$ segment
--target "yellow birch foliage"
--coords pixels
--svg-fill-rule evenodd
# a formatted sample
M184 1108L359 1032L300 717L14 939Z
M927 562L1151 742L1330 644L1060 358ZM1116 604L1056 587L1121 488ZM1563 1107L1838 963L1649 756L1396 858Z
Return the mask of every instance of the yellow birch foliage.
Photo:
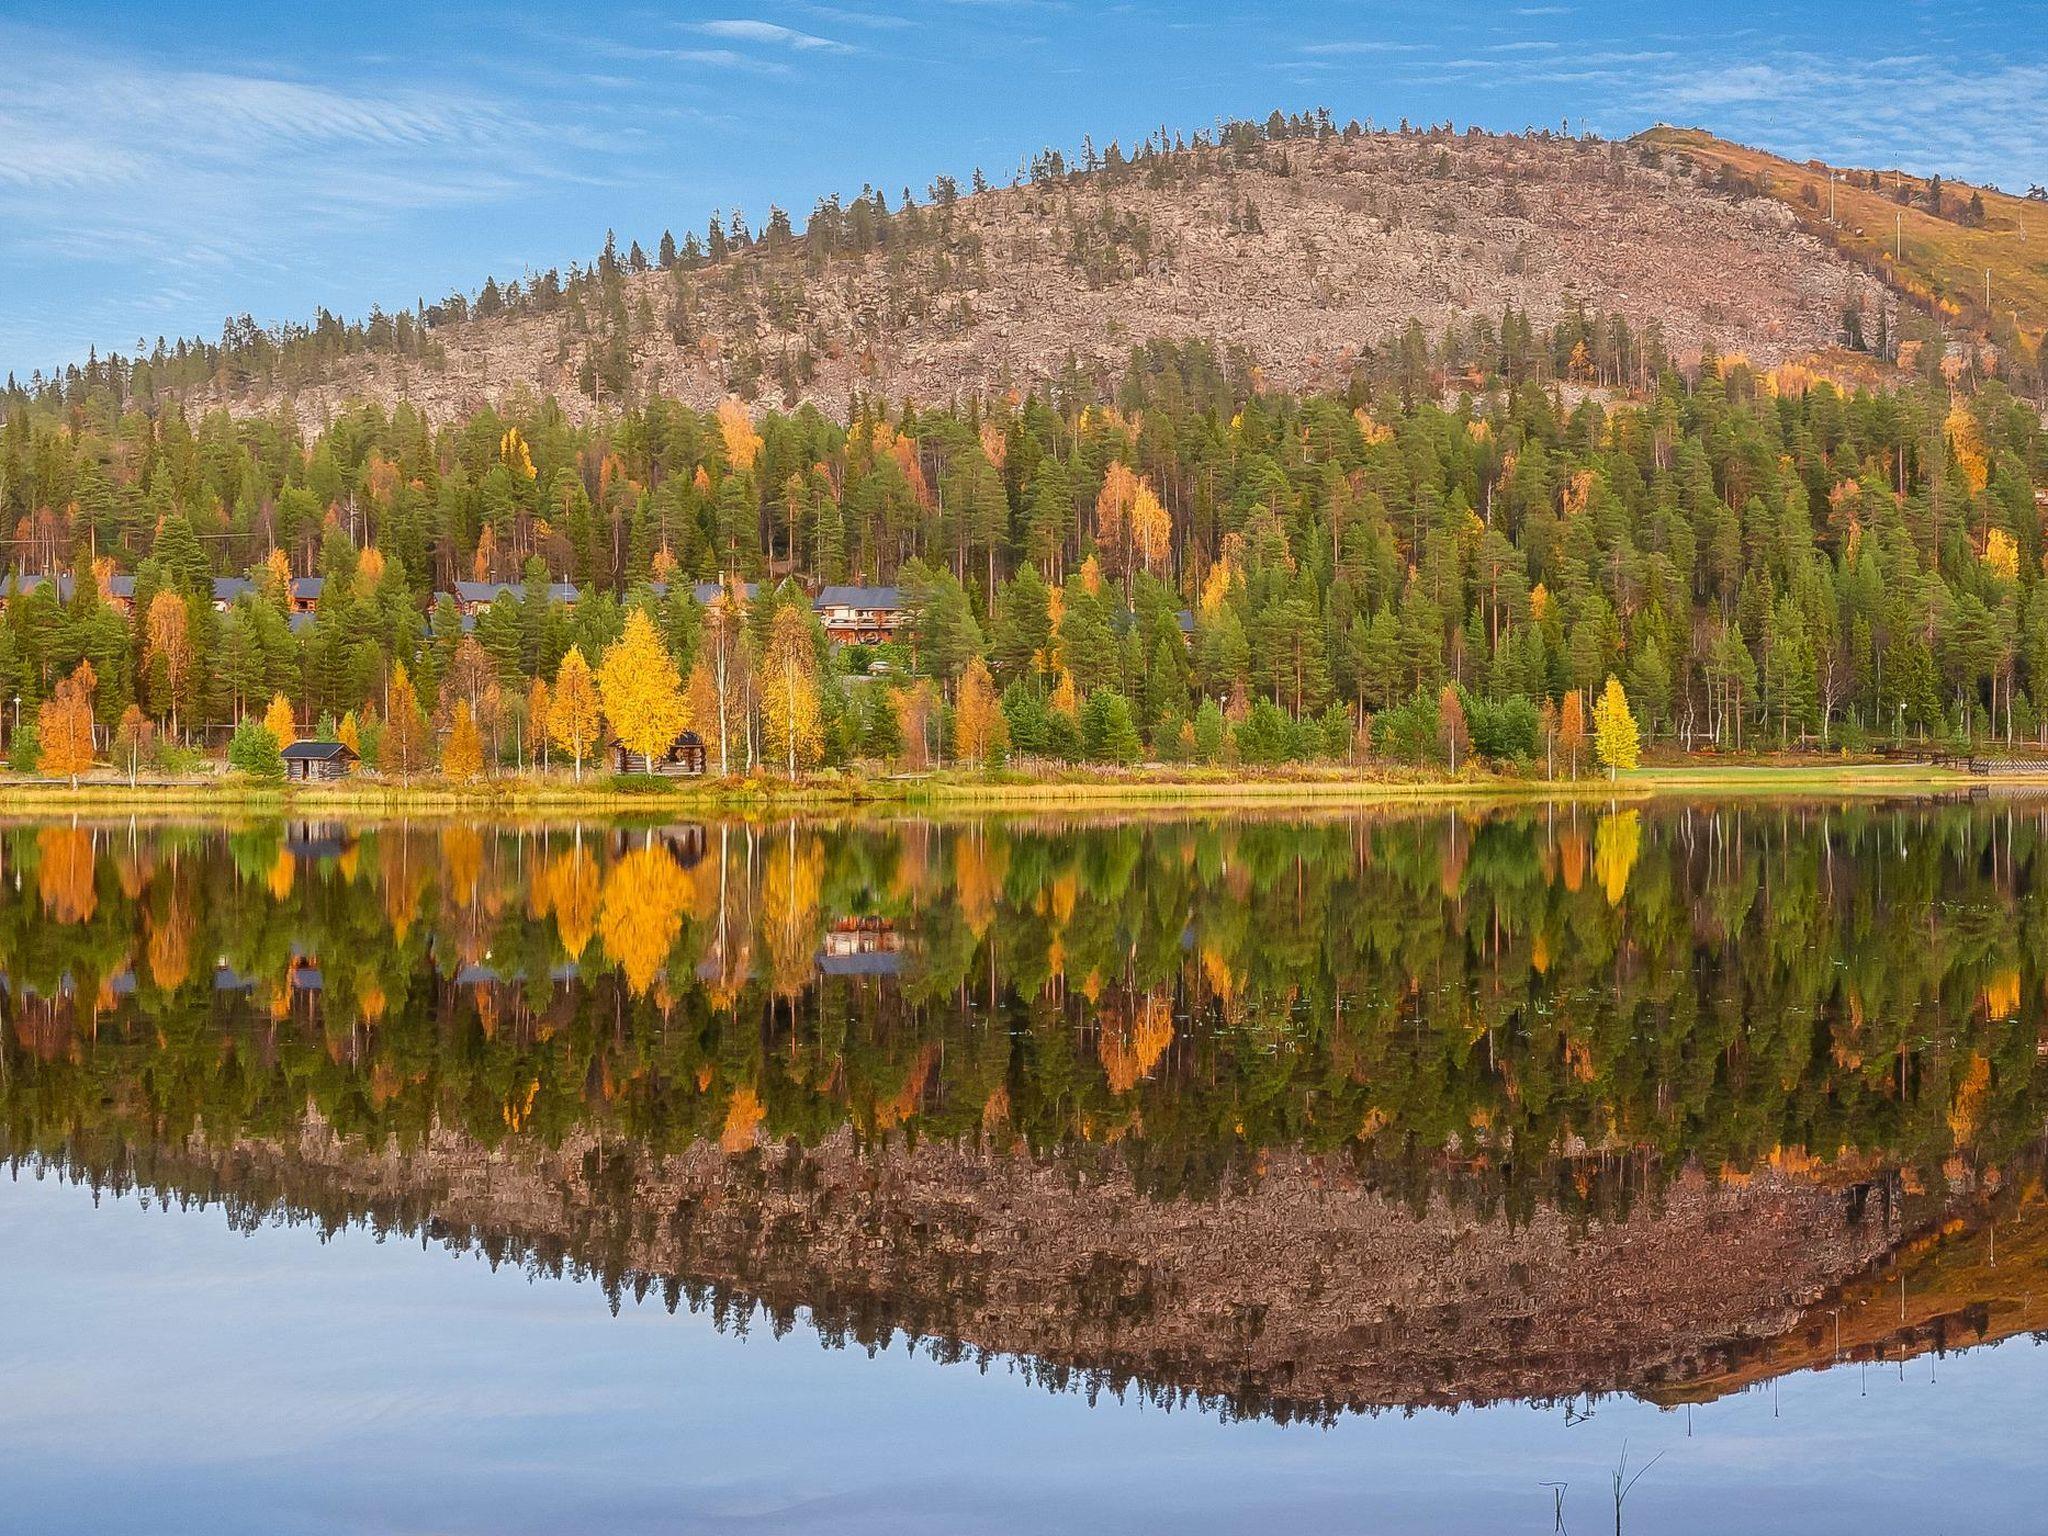
M580 959L595 929L601 896L600 875L595 861L588 851L578 846L559 855L546 867L542 879L544 899L552 912L563 951L572 960Z
M394 666L389 688L389 714L379 747L379 767L382 772L406 778L428 766L431 745L427 723L421 710L415 689L402 662Z
M1153 1071L1175 1037L1171 1005L1166 997L1147 995L1139 1000L1129 1020L1104 1016L1096 1048L1111 1091L1120 1095L1128 1092Z
M1129 516L1137 498L1139 483L1137 476L1120 460L1114 460L1107 467L1103 484L1096 498L1096 539L1105 547L1116 548L1125 541Z
M1613 773L1634 769L1639 762L1640 734L1622 686L1614 676L1610 675L1594 711L1595 749L1600 762Z
M352 710L344 713L337 729L337 740L359 755L361 750L360 728L355 714Z
M1619 906L1640 850L1640 818L1638 812L1632 810L1603 816L1595 830L1594 870L1611 906Z
M1559 730L1558 747L1565 757L1571 774L1575 778L1580 757L1584 751L1587 737L1587 723L1583 697L1578 690L1570 690L1565 696Z
M808 616L794 606L784 605L775 612L766 656L760 672L760 703L764 756L783 765L790 778L823 760L822 712L816 675L816 656Z
M736 472L748 472L754 467L762 447L762 440L753 425L746 405L736 397L728 395L718 406L716 416L729 467Z
M579 647L571 647L560 663L552 696L545 701L545 727L547 738L574 760L580 777L582 763L593 754L599 742L601 727L598 696L589 665Z
M762 878L761 911L772 986L779 995L793 998L805 988L813 977L818 941L820 896L826 869L823 843L815 834L798 834L793 825L784 838L769 845Z
M290 746L296 741L295 715L291 704L283 691L275 693L265 713L263 723L265 728L276 741L280 750Z
M1130 510L1131 538L1141 560L1147 570L1156 570L1166 564L1171 548L1172 518L1147 479L1140 479Z
M482 747L474 716L467 699L456 703L453 721L443 753L442 770L445 777L458 781L469 781L480 777L483 772Z
M1986 569L2004 581L2016 581L2018 569L2018 546L2012 535L2002 528L1993 527L1987 533L1983 559Z
M1989 456L1976 420L1958 394L1944 422L1945 431L1955 462L1962 472L1972 495L1982 494L1988 482Z
M650 844L627 853L613 864L605 881L599 917L599 933L606 953L621 969L634 996L644 995L667 959L680 932L684 906L689 894L689 879L665 848Z
M985 661L977 655L970 663L960 682L955 720L956 753L961 760L972 763L983 763L1008 746L1007 720L1002 711L990 671Z
M597 675L603 714L626 750L655 760L664 754L687 724L677 666L644 610L635 608L628 618L621 639L605 649ZM558 704L563 685L558 677L557 694Z

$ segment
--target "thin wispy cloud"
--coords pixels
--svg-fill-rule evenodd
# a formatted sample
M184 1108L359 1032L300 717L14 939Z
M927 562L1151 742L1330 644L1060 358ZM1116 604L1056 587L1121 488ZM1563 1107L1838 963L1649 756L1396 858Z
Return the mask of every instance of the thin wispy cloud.
M710 20L694 24L692 30L708 36L734 41L785 47L801 51L852 52L850 45L829 38L758 19L735 18Z
M1378 39L1360 40L1336 40L1302 45L1297 51L1307 56L1331 56L1421 53L1431 51L1426 44Z

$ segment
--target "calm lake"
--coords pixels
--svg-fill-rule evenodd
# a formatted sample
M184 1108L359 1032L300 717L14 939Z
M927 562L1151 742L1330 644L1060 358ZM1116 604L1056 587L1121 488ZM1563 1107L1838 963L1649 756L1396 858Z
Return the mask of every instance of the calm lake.
M0 840L0 1532L1530 1532L1615 1530L1614 1473L1626 1462L1626 1532L2048 1530L2048 1353L2048 798L1420 808L1297 817L627 824L11 822Z

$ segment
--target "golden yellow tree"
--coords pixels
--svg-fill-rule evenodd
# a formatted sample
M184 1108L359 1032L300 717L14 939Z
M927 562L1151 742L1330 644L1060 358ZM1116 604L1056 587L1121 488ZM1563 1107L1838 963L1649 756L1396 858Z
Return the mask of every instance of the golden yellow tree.
M337 728L336 739L355 753L360 754L362 747L359 722L353 710L345 712Z
M144 681L155 706L155 712L168 718L173 736L177 734L177 705L187 691L194 659L185 600L177 593L166 588L155 595L145 617L145 641L142 662Z
M1170 551L1172 528L1172 518L1147 479L1141 479L1132 503L1129 516L1130 537L1146 570L1157 570L1165 565Z
M818 685L815 647L808 613L792 604L785 604L775 611L761 680L760 707L765 754L770 752L783 760L787 777L794 778L800 769L815 766L823 756L822 717Z
M736 473L744 473L752 469L762 448L762 439L754 428L746 405L735 396L726 396L717 409L717 421L725 449L728 466Z
M544 678L536 676L528 688L526 700L524 739L529 744L528 751L538 751L541 767L547 767L548 725L551 703L550 691Z
M93 762L93 698L98 680L90 662L82 660L74 671L59 683L52 697L41 705L38 714L38 770L48 777L68 777L75 788L80 774L90 770Z
M428 766L430 740L428 726L420 707L415 689L402 663L394 666L388 690L387 717L379 749L379 769L404 779Z
M1640 733L1621 684L1610 674L1594 711L1595 747L1599 761L1608 768L1611 780L1624 770L1633 770L1639 762Z
M977 655L970 663L959 684L955 721L955 754L964 762L982 763L1001 753L1008 745L1007 721L1002 711L989 668L984 659Z
M559 665L553 693L546 710L547 738L574 758L576 778L580 781L584 761L595 749L600 738L601 724L597 692L589 666L580 648L571 646Z
M664 755L685 726L686 719L676 664L644 610L636 608L628 617L622 637L605 650L597 676L603 712L620 743L629 753L644 756L650 765Z
M265 714L263 723L281 750L292 745L296 739L295 715L291 703L283 692L275 692Z
M461 701L456 704L449 734L443 753L442 770L445 777L458 781L472 781L483 774L482 744L473 714L467 701Z

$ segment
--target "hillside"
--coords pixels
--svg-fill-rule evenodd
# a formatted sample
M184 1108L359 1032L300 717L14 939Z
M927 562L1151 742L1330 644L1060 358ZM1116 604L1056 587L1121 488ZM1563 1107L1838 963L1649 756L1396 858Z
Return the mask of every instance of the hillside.
M926 401L1047 385L1074 359L1097 378L1114 377L1137 342L1206 340L1278 387L1327 387L1417 321L1433 345L1451 324L1525 310L1540 333L1575 310L1623 318L1639 335L1654 326L1680 362L1710 344L1769 365L1835 345L1848 307L1879 308L1880 282L1831 249L1778 197L1732 195L1683 164L1628 145L1540 136L1320 131L1303 119L1305 132L1250 128L1081 173L1049 161L1026 183L927 199L912 211L861 198L794 235L785 221L697 263L608 262L559 282L552 272L478 306L459 299L424 310L427 327L372 320L367 346L323 346L320 328L297 347L250 346L222 359L191 403L263 413L290 399L309 428L351 400L413 401L441 421L524 390L560 396L572 414L657 391L702 406L734 391L765 405L813 401L837 415L855 390Z
M1705 174L1728 184L1732 196L1766 195L1790 211L1800 228L1894 288L1922 310L2000 340L2038 347L2048 329L2048 199L2012 196L1993 188L1912 176L1895 169L1831 167L1819 162L1796 163L1722 140L1697 129L1657 128L1637 141L1692 163Z

